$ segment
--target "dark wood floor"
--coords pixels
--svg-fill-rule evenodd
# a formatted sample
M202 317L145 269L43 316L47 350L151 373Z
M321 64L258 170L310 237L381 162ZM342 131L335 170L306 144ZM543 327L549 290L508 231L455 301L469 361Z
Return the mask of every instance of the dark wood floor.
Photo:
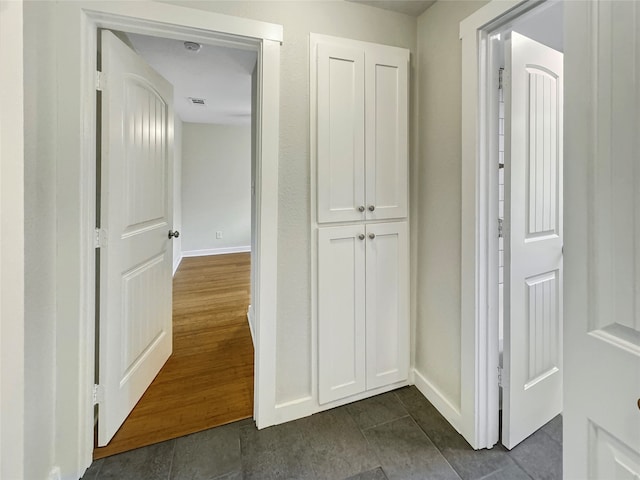
M253 412L253 347L246 314L250 299L250 253L184 258L173 280L173 353L109 445L93 450L96 459L251 417Z

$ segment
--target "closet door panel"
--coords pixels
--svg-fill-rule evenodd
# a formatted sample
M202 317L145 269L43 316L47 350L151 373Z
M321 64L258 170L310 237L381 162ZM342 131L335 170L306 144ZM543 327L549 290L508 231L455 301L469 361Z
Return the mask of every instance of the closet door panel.
M365 373L365 227L361 225L336 227L323 227L318 230L318 316L319 403L323 404L362 392L366 388Z
M317 216L320 223L364 220L364 210L360 208L365 205L364 178L365 159L364 104L364 53L362 49L323 44L319 44L317 50L317 173Z
M366 185L367 219L374 220L407 217L408 187L408 73L409 53L405 50L386 47L378 47L367 51L365 76L366 92Z
M407 222L389 223L367 225L366 252L366 272L367 370L367 389L372 389L408 379L409 364L409 323L408 246Z

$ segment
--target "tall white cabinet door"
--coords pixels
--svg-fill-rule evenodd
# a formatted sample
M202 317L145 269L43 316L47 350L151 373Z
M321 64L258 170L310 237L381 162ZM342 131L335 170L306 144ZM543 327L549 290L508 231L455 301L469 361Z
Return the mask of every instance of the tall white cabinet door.
M408 76L409 54L407 50L392 47L378 46L367 51L365 76L366 104L366 186L367 220L402 218L407 217L408 187Z
M323 44L319 44L317 51L317 195L318 223L356 221L365 219L364 136L364 53L363 49Z
M367 389L371 389L408 379L410 349L409 336L408 239L406 221L397 223L371 224L366 226L366 267L367 371Z
M362 392L366 389L365 367L365 228L362 224L353 226L329 227L318 228L318 286L319 402L322 404Z
M505 277L504 371L502 441L507 448L512 448L562 411L562 299L563 193L562 184L563 162L562 134L563 114L563 54L514 32L507 44L507 71L511 78L505 89L506 160L505 164L507 233L505 237L506 268Z

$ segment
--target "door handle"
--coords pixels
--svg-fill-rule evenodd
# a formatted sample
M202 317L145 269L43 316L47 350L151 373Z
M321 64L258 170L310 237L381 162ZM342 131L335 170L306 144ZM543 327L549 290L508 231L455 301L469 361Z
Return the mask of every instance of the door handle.
M365 207L363 204L362 206L358 207L358 211L360 212L364 212L365 211Z
M370 239L374 239L375 238L375 234L373 233L369 233L369 237Z
M168 234L168 238L170 239L174 238L178 238L180 236L180 232L176 230L177 231L169 230Z
M375 210L375 206L374 205L370 205L368 208L369 211L373 212Z
M359 240L363 240L365 239L365 235L363 234L359 234L358 236Z

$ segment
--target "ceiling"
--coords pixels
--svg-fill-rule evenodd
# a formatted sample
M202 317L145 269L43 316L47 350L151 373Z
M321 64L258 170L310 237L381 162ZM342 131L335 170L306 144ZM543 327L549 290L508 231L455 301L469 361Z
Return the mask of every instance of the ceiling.
M416 17L420 15L437 0L346 0L346 1L368 5Z
M132 47L147 63L171 83L174 88L174 107L177 114L184 122L210 124L249 125L251 118L251 75L255 65L257 56L253 51L203 44L200 50L196 52L187 50L182 41L135 34L126 34ZM204 99L205 106L193 104L190 98Z

